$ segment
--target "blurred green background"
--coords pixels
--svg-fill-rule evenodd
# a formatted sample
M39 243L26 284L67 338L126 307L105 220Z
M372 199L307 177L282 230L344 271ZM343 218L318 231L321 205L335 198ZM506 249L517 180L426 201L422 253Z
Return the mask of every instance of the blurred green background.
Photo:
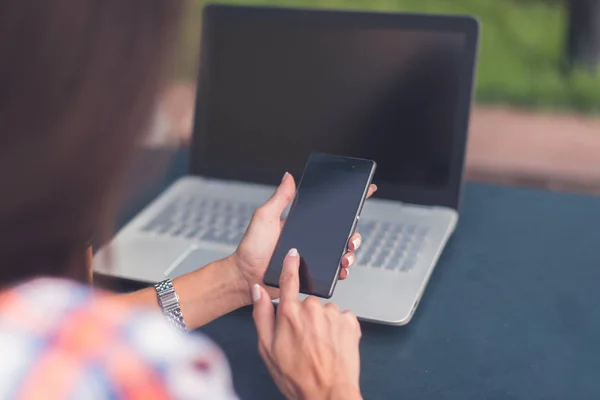
M577 71L568 76L561 72L564 58L567 19L564 0L230 0L217 2L235 4L252 4L337 9L468 14L476 16L481 21L482 29L477 77L476 100L480 103L509 105L524 108L559 110L593 113L600 113L600 78L593 74ZM202 7L208 2L201 0L192 0L188 3L176 66L177 79L192 80L196 77Z

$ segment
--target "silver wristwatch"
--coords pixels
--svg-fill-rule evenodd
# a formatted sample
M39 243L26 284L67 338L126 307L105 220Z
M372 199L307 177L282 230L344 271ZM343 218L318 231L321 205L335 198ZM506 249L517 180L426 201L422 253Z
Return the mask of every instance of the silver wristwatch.
M187 332L188 330L182 314L179 302L179 297L175 291L171 279L166 279L154 285L157 293L159 304L166 319L176 327L181 330Z

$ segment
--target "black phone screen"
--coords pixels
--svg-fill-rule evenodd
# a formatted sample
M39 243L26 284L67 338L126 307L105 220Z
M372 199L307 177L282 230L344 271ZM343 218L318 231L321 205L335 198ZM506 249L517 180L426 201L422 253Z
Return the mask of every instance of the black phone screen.
M354 158L313 153L309 157L285 224L265 276L265 284L278 287L284 257L291 248L296 248L300 256L300 289L302 293L315 295L330 298L338 275L341 258L347 249L347 242L355 226L355 220L360 211L376 165L373 161Z

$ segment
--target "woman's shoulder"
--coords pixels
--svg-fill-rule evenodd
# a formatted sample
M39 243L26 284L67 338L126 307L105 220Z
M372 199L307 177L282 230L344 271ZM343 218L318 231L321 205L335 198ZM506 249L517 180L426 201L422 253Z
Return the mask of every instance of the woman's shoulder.
M133 307L116 296L96 293L89 287L62 280L41 279L25 283L0 294L0 353L4 355L0 367L0 399L17 397L22 398L119 398L176 399L199 398L229 399L234 398L228 365L222 352L208 339L200 335L190 335L177 331L166 322L160 312Z

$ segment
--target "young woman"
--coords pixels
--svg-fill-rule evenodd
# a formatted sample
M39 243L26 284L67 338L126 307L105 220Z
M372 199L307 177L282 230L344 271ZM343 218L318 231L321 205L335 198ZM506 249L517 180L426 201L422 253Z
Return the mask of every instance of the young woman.
M208 339L176 331L194 329L234 309L254 302L260 352L280 390L290 399L360 399L358 379L360 327L352 313L342 312L334 305L323 306L314 298L298 301L298 252L291 248L281 278L281 302L276 316L269 298L280 293L259 286L281 230L280 215L295 193L294 179L287 173L271 198L257 210L238 249L231 256L171 282L162 282L156 287L121 296L94 291L89 287L90 270L85 256L90 232L109 233L113 215L119 204L120 180L152 112L176 31L180 4L175 0L60 0L46 1L0 0L0 181L3 190L0 205L0 398L23 399L103 398L142 399L235 399L226 359ZM351 237L340 278L345 279L361 239L359 235ZM164 294L175 292L167 308Z

